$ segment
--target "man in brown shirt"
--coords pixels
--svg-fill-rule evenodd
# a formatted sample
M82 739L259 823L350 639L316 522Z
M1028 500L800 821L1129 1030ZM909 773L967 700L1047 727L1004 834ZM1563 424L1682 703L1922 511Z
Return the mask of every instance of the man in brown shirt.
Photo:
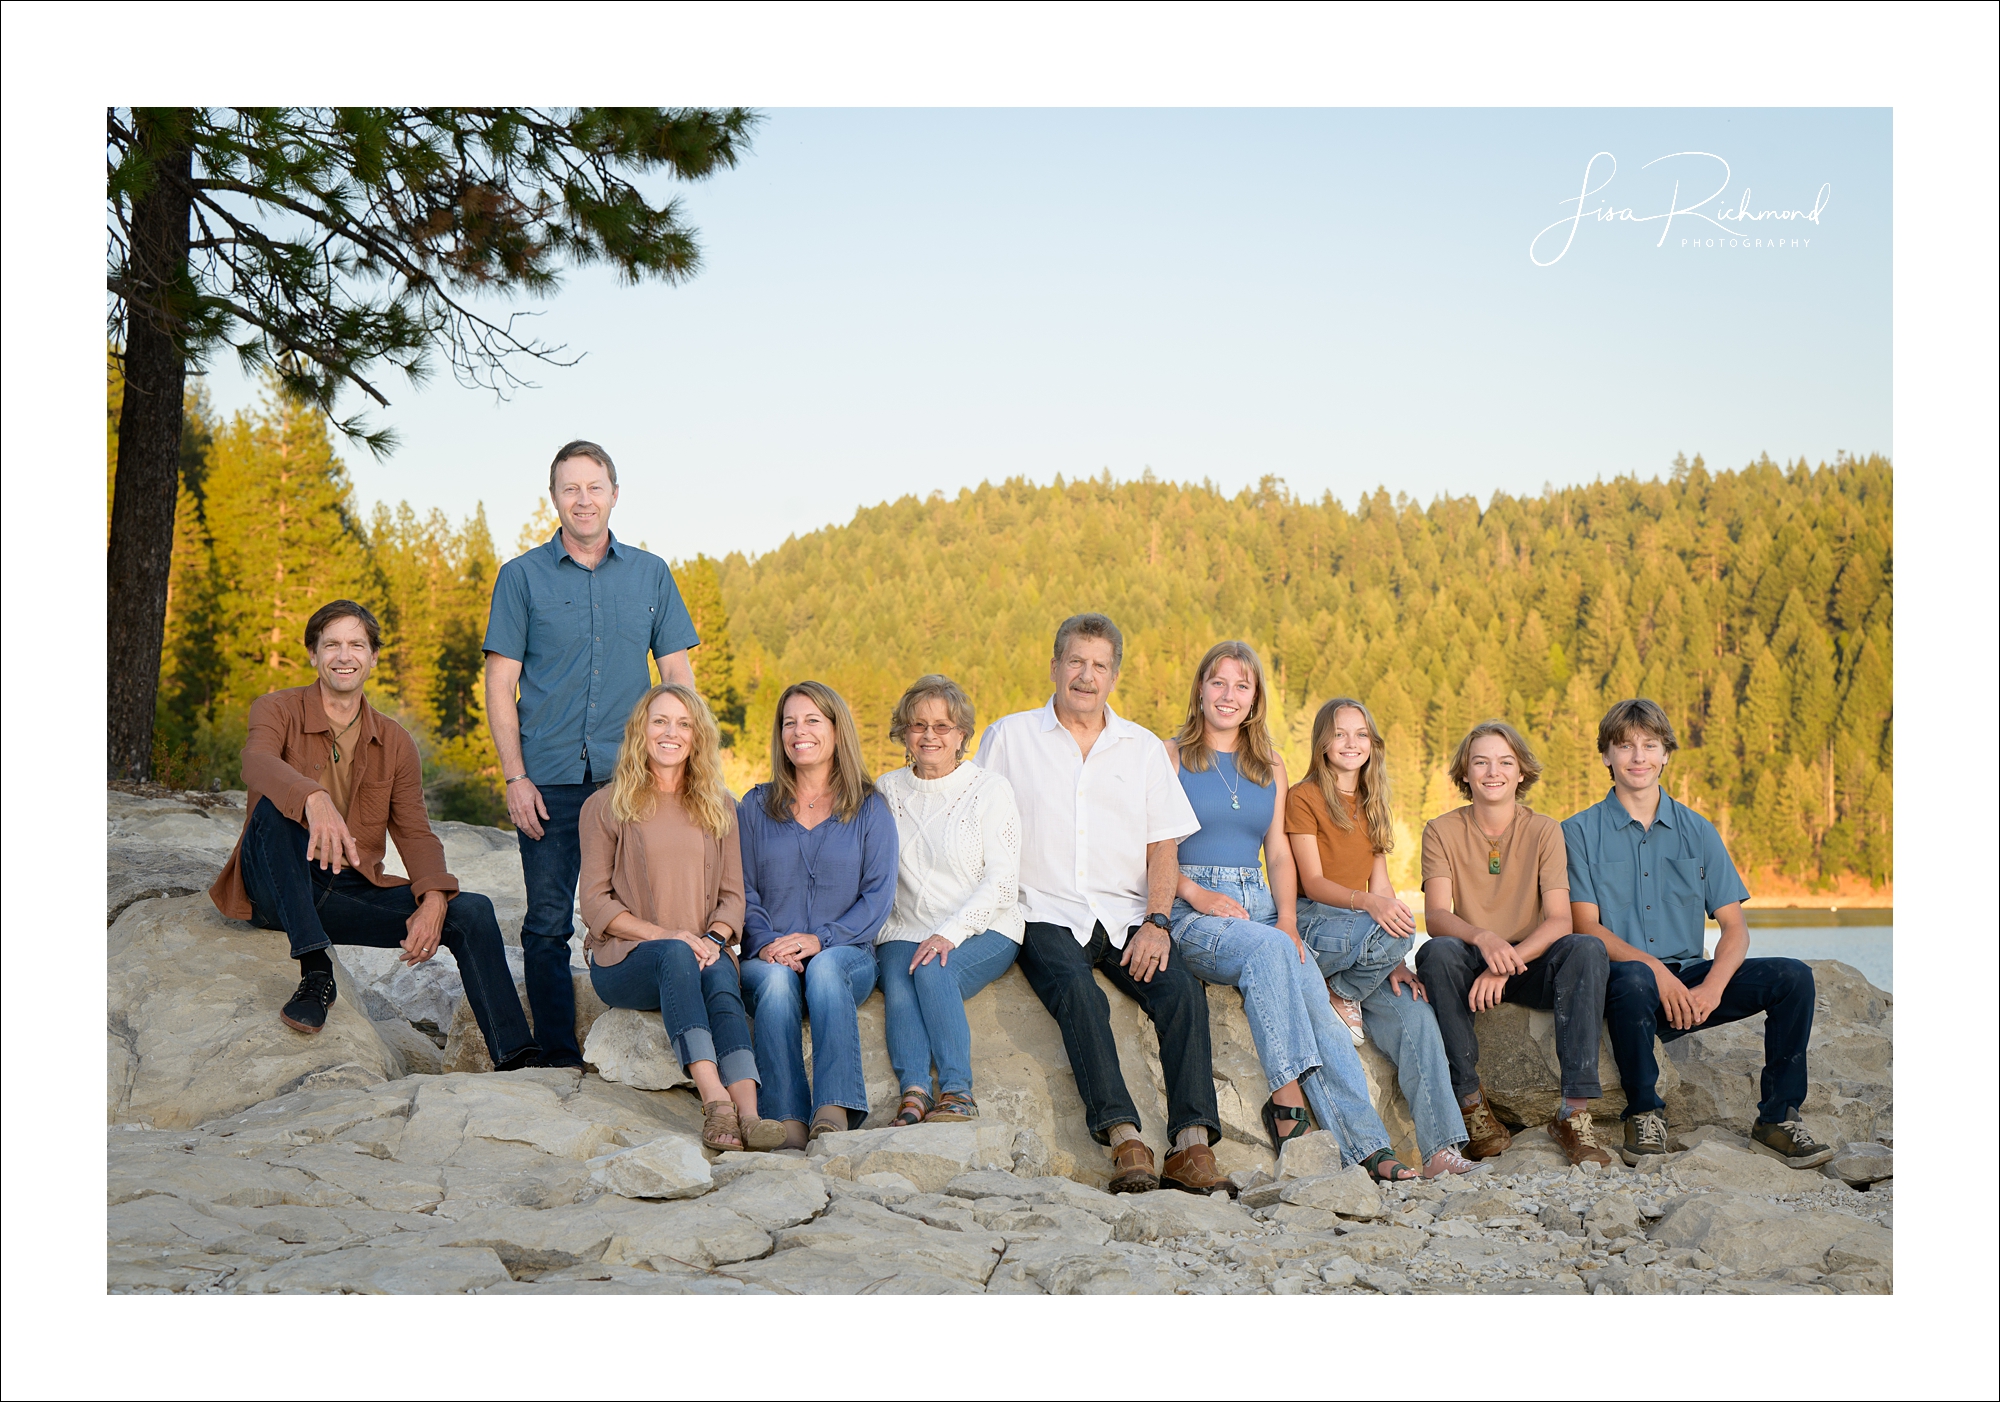
M470 1004L498 1070L519 1069L540 1059L508 971L492 902L482 895L460 892L426 816L418 751L407 731L369 706L362 689L380 654L380 629L367 608L339 599L313 613L303 637L318 676L314 684L272 692L252 702L242 765L247 794L245 830L209 895L222 914L286 933L303 978L280 1018L301 1033L318 1034L337 993L327 946L337 943L402 949L405 963L425 963L442 945L455 956ZM409 877L384 873L386 834L393 831Z
M1417 950L1417 970L1431 997L1469 1137L1465 1154L1477 1160L1505 1151L1512 1137L1492 1113L1479 1082L1475 1014L1506 1001L1554 1012L1564 1101L1547 1130L1572 1163L1611 1164L1610 1155L1596 1142L1587 1103L1601 1095L1598 1060L1609 959L1599 940L1572 932L1565 840L1556 820L1528 809L1518 797L1535 783L1542 768L1514 727L1491 720L1474 727L1459 746L1449 776L1471 804L1428 822L1422 838L1422 873L1428 941Z

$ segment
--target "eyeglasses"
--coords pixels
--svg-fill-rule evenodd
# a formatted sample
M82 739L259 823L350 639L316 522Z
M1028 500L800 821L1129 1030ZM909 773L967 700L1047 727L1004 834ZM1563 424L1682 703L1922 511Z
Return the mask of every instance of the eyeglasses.
M948 722L933 724L918 721L907 724L906 731L907 736L921 738L927 735L935 735L942 738L950 734L958 732L959 728L954 723Z

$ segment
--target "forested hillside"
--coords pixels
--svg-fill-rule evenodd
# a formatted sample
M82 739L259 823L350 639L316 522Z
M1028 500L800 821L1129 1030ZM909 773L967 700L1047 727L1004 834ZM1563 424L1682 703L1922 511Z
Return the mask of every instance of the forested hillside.
M1620 480L1524 498L1442 499L1424 508L1379 490L1352 512L1335 500L1299 501L1274 480L1231 498L1208 488L1103 479L1037 487L1023 480L879 506L750 561L734 554L720 564L751 737L766 737L776 691L800 676L827 680L858 708L873 764L894 764L885 723L899 689L924 670L949 672L970 690L984 719L1045 700L1050 636L1063 615L1090 608L1110 613L1127 633L1126 665L1114 706L1162 734L1181 720L1194 664L1212 641L1236 636L1260 648L1272 677L1277 729L1293 773L1302 772L1312 712L1330 694L1353 693L1369 702L1386 734L1404 833L1395 870L1410 879L1420 821L1456 803L1443 768L1464 728L1491 715L1511 718L1529 733L1549 767L1534 804L1559 817L1600 797L1608 784L1592 745L1607 702L1640 693L1660 700L1681 729L1671 791L1715 817L1742 863L1817 885L1850 871L1877 885L1889 881L1891 853L1891 466L1874 457L1812 469L1761 462L1736 472L1677 462L1670 481Z
M1560 817L1603 794L1605 777L1591 746L1606 703L1640 693L1664 703L1682 732L1671 789L1717 819L1743 865L1820 887L1849 873L1877 886L1891 878L1891 466L1876 458L1711 473L1697 457L1663 481L1618 480L1525 498L1443 499L1422 507L1379 490L1358 507L1293 498L1276 480L1239 495L1152 481L1010 482L877 506L756 558L680 561L674 568L704 638L695 668L730 740L733 783L763 777L774 697L790 681L813 676L837 687L857 710L872 765L900 763L885 734L893 700L916 674L943 670L968 687L984 720L1046 699L1049 639L1063 615L1092 608L1112 614L1128 637L1117 709L1162 734L1179 724L1194 662L1212 641L1242 637L1262 651L1273 681L1276 729L1293 773L1302 772L1312 710L1332 693L1363 696L1386 731L1403 833L1392 868L1410 882L1420 821L1456 803L1442 769L1466 726L1498 714L1523 726L1550 766L1534 804ZM546 510L509 549L496 548L479 502L461 519L358 503L321 417L277 397L225 421L191 398L156 738L156 774L179 785L238 784L244 713L256 694L310 678L299 637L313 607L343 593L370 604L387 633L371 697L417 734L438 815L497 822L504 810L482 699L480 642L497 564L554 530ZM113 369L107 427L115 435L119 384Z

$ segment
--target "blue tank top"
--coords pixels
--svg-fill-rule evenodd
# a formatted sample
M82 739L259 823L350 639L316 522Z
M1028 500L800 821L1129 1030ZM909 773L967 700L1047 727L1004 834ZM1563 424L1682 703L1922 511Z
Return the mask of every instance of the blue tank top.
M1275 782L1259 787L1240 777L1232 754L1212 754L1210 768L1197 772L1183 766L1179 771L1180 782L1202 828L1180 842L1178 856L1181 865L1258 868L1262 846L1275 812Z

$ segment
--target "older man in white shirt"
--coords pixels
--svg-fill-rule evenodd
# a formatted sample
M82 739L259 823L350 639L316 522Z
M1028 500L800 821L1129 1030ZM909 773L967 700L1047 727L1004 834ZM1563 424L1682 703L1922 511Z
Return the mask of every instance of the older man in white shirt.
M1107 702L1122 663L1122 635L1106 616L1087 612L1067 619L1057 631L1051 668L1053 694L1048 705L1002 718L987 729L977 751L979 765L1007 778L1016 796L1023 825L1019 902L1027 922L1018 964L1061 1030L1092 1135L1113 1150L1112 1192L1143 1192L1162 1185L1205 1194L1219 1187L1234 1192L1208 1147L1220 1137L1205 988L1171 957L1169 916L1178 877L1177 842L1200 828L1158 737L1113 713ZM1119 1065L1106 998L1093 976L1095 969L1142 1006L1156 1027L1167 1088L1170 1148L1159 1175Z

